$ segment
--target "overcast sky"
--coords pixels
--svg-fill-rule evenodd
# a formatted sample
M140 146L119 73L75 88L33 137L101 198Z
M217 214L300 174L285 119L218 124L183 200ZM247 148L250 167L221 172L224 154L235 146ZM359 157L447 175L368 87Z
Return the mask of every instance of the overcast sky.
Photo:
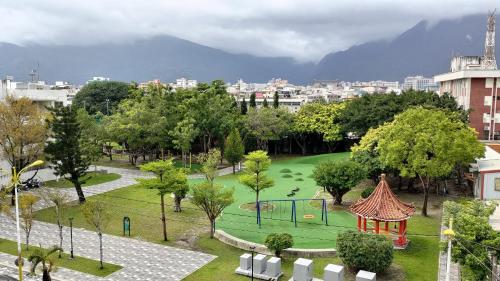
M300 61L316 61L329 52L345 49L352 45L375 39L390 38L409 28L424 19L434 22L446 18L457 18L463 15L486 12L499 5L499 0L489 0L366 0L362 1L346 0L269 0L265 1L253 0L80 0L0 0L0 41L18 44L38 43L43 44L68 44L77 45L107 42L130 42L137 39L166 34L193 41L205 45L236 53L248 53L261 56L290 56Z

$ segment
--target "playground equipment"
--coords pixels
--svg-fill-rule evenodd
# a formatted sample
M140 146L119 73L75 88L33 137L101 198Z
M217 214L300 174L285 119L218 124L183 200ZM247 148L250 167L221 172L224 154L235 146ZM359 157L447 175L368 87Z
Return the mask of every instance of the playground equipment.
M283 213L286 213L286 208L283 208L283 205L291 204L291 208L290 221L293 222L295 227L297 227L297 206L298 202L302 202L303 215L303 219L314 219L316 215L312 214L305 214L305 205L306 201L321 201L321 220L328 226L328 212L326 199L313 198L315 199L282 199L260 200L257 203L256 210L257 208L257 223L261 228L262 222L262 209L264 209L268 215L268 218L273 219L274 211L276 208L273 206L279 205L277 212L280 220L282 219Z

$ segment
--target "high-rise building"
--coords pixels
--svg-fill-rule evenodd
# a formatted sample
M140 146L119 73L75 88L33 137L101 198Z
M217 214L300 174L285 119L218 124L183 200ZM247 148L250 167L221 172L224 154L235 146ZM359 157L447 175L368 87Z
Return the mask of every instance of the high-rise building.
M495 47L495 16L493 12L488 16L485 49L483 56L461 56L453 58L450 65L450 72L435 76L435 81L439 82L440 94L449 93L456 99L458 104L466 110L470 110L470 124L477 132L480 139L490 140L495 139L500 139L500 71L497 67L494 51Z
M435 82L433 78L428 78L421 76L409 76L404 79L403 88L403 90L409 90L411 89L421 91L435 91L438 89L438 85Z

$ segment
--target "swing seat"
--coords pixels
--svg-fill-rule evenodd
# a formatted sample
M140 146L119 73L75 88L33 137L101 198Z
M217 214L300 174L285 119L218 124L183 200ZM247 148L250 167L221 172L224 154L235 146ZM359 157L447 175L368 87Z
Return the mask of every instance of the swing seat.
M316 217L312 214L306 214L302 216L304 217L302 218L307 219L312 219Z

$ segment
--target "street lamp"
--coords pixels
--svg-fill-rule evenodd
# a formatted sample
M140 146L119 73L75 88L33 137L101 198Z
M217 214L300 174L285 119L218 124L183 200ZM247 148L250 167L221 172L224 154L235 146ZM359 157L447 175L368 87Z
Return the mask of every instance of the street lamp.
M70 258L72 259L74 258L73 251L73 236L72 234L73 220L75 218L71 217L69 218L70 226L70 248L71 246L70 254Z
M106 115L109 115L109 100L107 97L106 102L106 113L107 111Z
M452 228L453 226L453 218L452 216L449 220L449 228L443 231L443 233L448 239L448 249L447 256L446 271L446 275L445 280L448 281L450 280L451 266L451 255L452 241L453 237L454 239L455 233Z
M22 259L21 243L20 232L19 207L18 198L18 189L17 187L21 180L21 176L24 172L30 168L41 165L44 163L42 160L38 160L23 168L18 172L16 171L16 167L13 167L12 170L11 185L14 189L15 203L16 225L17 231L17 237L18 255L17 262L19 273L19 281L23 281L23 273L22 268L23 264Z
M251 280L253 281L254 279L254 252L256 247L257 246L253 245L251 247L250 245L251 254L252 258L251 256Z

